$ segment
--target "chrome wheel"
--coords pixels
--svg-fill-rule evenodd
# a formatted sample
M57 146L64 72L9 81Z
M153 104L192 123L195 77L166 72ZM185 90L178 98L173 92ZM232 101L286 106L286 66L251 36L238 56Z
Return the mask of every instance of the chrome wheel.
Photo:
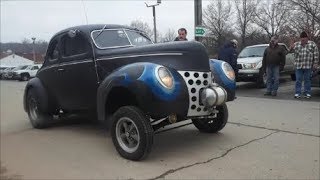
M116 125L116 137L119 144L123 150L129 153L131 153L135 152L138 148L140 143L140 137L138 129L136 125L130 118L126 117L123 117L119 119Z
M38 113L39 113L38 111L38 107L37 103L35 99L31 97L29 100L29 106L28 108L31 119L33 121L39 118Z

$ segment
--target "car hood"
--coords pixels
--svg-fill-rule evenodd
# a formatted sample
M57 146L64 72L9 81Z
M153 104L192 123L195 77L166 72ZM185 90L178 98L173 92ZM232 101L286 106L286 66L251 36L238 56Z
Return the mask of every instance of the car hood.
M25 72L25 70L17 70L15 71L12 72L18 73Z
M107 71L115 69L128 64L139 62L148 62L157 64L172 68L177 70L186 71L199 71L206 72L210 71L209 60L208 54L206 49L203 44L196 41L178 41L174 42L160 43L142 46L136 47L122 48L102 50L96 50L96 56L97 64L105 70Z
M264 57L248 57L246 58L239 58L237 59L237 63L258 63L263 60L261 59Z

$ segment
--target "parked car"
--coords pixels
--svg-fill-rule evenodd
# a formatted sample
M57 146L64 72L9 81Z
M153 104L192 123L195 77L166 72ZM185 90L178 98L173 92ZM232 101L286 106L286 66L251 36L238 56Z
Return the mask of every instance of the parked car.
M50 40L44 63L34 78L27 83L24 94L24 108L28 115L33 128L44 128L51 125L53 115L61 115L71 113L84 113L93 118L97 118L101 122L109 125L112 140L117 151L122 157L132 160L139 160L145 157L152 149L154 132L165 126L192 118L193 123L201 132L214 133L224 128L228 119L228 110L226 102L234 100L235 90L234 72L228 63L209 59L206 49L201 43L195 41L183 42L174 42L154 44L144 32L134 28L118 25L84 25L66 29L59 32Z
M266 73L263 71L262 66L262 62L263 56L265 49L270 45L266 44L261 44L257 45L249 46L243 49L239 54L237 61L237 63L239 71L237 81L252 82L256 82L259 87L266 87ZM285 65L282 71L280 71L280 74L286 74L293 75L294 73L294 58L293 53L288 53L289 51L286 45L282 43L278 43L286 49L286 58Z
M4 72L3 77L5 79L13 79L14 75L13 71L14 72L19 70L23 70L27 68L29 66L27 65L20 65L22 66L18 66L9 70Z
M23 69L16 70L12 72L13 74L12 80L13 79L23 81L27 81L31 78L34 78L38 70L41 68L42 64L36 64L32 65L29 65L27 68Z
M15 68L16 67L1 67L0 72L0 79L5 79L4 74L9 71Z

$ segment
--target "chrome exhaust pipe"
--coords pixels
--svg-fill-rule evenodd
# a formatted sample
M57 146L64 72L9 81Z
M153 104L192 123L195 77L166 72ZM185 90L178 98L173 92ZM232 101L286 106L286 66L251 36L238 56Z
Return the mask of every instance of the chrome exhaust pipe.
M200 94L202 105L203 103L205 107L210 108L214 106L216 106L221 105L227 101L227 93L225 89L221 87L216 84L213 84L208 87L203 89Z

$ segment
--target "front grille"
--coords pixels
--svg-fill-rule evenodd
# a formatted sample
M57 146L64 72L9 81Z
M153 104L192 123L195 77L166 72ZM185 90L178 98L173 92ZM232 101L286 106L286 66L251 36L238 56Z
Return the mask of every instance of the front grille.
M189 107L187 117L194 116L200 116L209 115L209 113L205 106L200 103L200 97L199 97L201 89L206 87L210 84L212 84L212 81L211 72L207 72L187 71L178 71L183 78L187 85L188 90L189 94Z

